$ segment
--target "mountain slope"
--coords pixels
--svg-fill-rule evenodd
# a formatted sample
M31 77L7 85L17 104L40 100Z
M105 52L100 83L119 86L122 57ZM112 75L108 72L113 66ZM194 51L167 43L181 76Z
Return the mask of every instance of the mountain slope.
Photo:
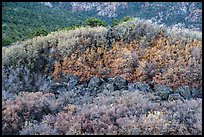
M193 135L202 134L202 32L175 29L164 26L160 26L146 20L135 19L121 24L114 27L84 27L69 31L63 30L51 33L44 37L40 36L20 42L10 46L2 48L2 134L40 135L44 134L49 135L86 134L134 134L141 135L154 134L158 135L165 134L172 135L188 134Z
M66 12L60 8L56 8L52 9L40 3L32 2L25 3L17 2L12 3L12 2L6 3L8 2L3 2L2 14L2 27L3 39L8 39L12 41L22 40L28 38L28 35L38 28L46 28L49 32L54 31L58 30L57 29L73 25L74 24L80 24L81 17L71 11L66 11Z
M46 28L49 32L58 30L58 29L78 24L83 24L84 20L90 17L96 17L106 22L110 25L112 24L114 18L121 20L123 17L128 16L135 17L143 19L150 19L156 22L166 24L167 26L171 26L177 24L182 27L193 29L202 30L202 7L201 2L137 2L76 2L2 2L2 38L5 43L9 43L27 39L31 33L35 30L39 28Z
M202 135L202 31L197 31L171 26L180 22L188 28L198 28L202 23L202 8L199 3L88 3L66 3L56 2L32 3L3 3L3 39L21 40L8 46L2 47L2 135L95 135L99 134L128 135ZM83 26L71 30L65 29L54 31L62 27L76 23L80 24L85 19L92 16L100 18L111 24L111 20L115 18L120 19L127 15L137 17L154 20L154 21L135 18L126 22L121 22L117 25L104 27L100 26L95 27ZM52 32L45 36L36 36L28 40L28 34L38 27L42 27ZM161 25L154 22L166 23Z

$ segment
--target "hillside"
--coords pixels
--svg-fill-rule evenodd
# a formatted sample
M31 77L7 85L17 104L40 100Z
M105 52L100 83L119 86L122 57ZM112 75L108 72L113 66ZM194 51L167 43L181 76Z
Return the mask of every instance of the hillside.
M83 27L72 30L64 30L53 32L44 37L40 36L16 43L10 46L2 48L2 134L40 135L62 135L79 134L86 135L111 134L124 135L128 134L139 135L147 135L151 134L162 135L202 135L202 32L159 25L149 20L135 19L119 24L113 27Z
M106 3L102 2L74 2L70 5L72 5L72 10L81 12L98 10L97 11L97 15L102 18L106 21L110 23L111 18L116 18L120 20L125 16L129 16L148 20L152 20L155 22L161 23L170 26L180 23L181 24L186 28L196 28L201 31L202 17L202 3L200 2L110 2Z
M62 28L67 27L74 25L82 25L85 19L92 17L96 17L106 22L110 25L112 25L113 20L116 19L120 20L127 16L139 18L148 20L150 19L161 24L164 24L168 26L176 25L182 27L193 29L201 31L202 27L202 6L201 2L149 2L107 2L109 3L101 2L2 2L2 33L3 45L8 45L13 42L25 40L30 38L30 34L39 28L43 28L50 32L55 31Z
M2 5L2 35L3 40L12 41L14 42L24 40L29 38L28 36L35 30L38 28L44 28L49 31L47 32L55 31L60 28L66 27L75 24L79 24L81 19L81 17L75 13L71 11L66 11L60 8L51 9L48 7L40 3L36 2L3 2Z

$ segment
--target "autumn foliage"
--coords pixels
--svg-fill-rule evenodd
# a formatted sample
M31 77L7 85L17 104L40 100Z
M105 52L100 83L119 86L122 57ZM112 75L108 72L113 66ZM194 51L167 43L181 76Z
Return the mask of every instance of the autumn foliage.
M105 78L112 77L119 75L126 79L130 82L135 81L144 81L148 83L157 84L161 84L168 85L173 88L176 88L182 85L189 85L193 87L200 87L202 84L202 76L201 72L202 66L202 41L197 39L188 39L188 41L182 39L182 37L178 38L175 42L170 36L165 36L161 34L149 45L141 44L141 41L137 40L132 41L128 43L123 40L113 43L113 48L109 50L103 45L97 48L87 47L85 51L80 51L80 47L70 56L66 56L63 60L61 64L58 62L55 63L54 75L56 80L57 80L60 73L65 74L70 73L79 76L81 81L88 80L92 77L96 76Z

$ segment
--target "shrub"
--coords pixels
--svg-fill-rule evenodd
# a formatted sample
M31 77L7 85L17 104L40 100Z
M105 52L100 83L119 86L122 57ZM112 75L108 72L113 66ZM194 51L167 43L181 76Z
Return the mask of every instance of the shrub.
M104 21L100 21L102 20L95 18L97 17L93 17L93 18L86 19L84 22L86 23L84 24L92 27L103 26L107 26L107 25Z
M20 135L58 135L58 132L57 134L56 129L52 129L51 126L48 125L44 123L39 123L41 124L37 123L31 123L30 125L30 122L28 126L27 124L28 127L24 127L20 132Z
M42 116L50 113L52 114L56 113L60 110L62 106L61 106L63 102L58 102L55 98L54 94L49 93L45 94L43 94L39 92L33 93L23 92L23 93L17 96L15 100L7 100L2 102L3 106L2 107L2 125L4 126L3 130L3 134L18 134L19 132L23 127L25 122L27 121L37 120L39 123L42 118Z
M48 31L46 29L42 28L40 28L36 29L31 35L30 38L32 38L38 36L44 36L48 35Z
M2 46L6 46L11 45L12 41L12 40L8 38L4 38L2 41Z
M141 91L131 92L124 90L119 91L99 93L97 97L93 98L90 102L85 102L81 105L76 105L70 104L63 99L63 95L56 100L54 94L43 94L39 92L33 93L24 93L19 95L13 100L2 101L2 128L3 134L49 134L49 135L53 134L57 135L74 134L135 134L139 135L144 134L187 134L202 134L202 121L201 123L202 115L202 99L195 99L180 101L181 100L171 101L152 102L153 94ZM66 99L70 99L73 97L74 93L73 94ZM86 99L86 96L81 97Z
M134 19L128 16L127 16L125 17L120 21L122 22L126 22L131 20Z
M112 28L113 27L119 24L119 21L116 19L114 19L112 24Z
M2 57L2 65L7 69L12 66L16 68L21 66L25 66L35 72L41 72L45 71L45 69L49 62L49 56L50 48L56 44L56 39L52 39L49 35L47 38L44 38L38 37L31 40L28 40L21 43L17 43L7 48L3 48Z
M54 74L56 77L60 74L68 74L70 73L79 76L81 81L88 80L92 77L96 76L105 78L112 77L119 75L121 76L130 82L133 81L143 81L149 83L160 84L167 85L174 89L180 86L184 85L188 85L192 87L201 87L201 76L202 78L201 69L201 54L196 54L196 57L188 58L191 56L195 56L195 52L201 48L201 41L197 40L189 41L187 45L184 40L180 39L177 40L175 45L170 37L160 36L155 39L148 47L148 45L142 46L140 40L135 40L127 43L123 40L116 42L112 44L113 49L109 49L104 46L102 47L83 47L85 48L82 52L80 48L76 49L75 52L63 59L62 64L56 63ZM186 49L189 51L186 54Z
M47 85L49 82L46 77L47 76L43 76L43 74L38 73L34 73L30 70L27 68L22 66L17 68L11 67L8 69L2 68L3 73L2 74L2 90L6 91L5 92L5 93L10 94L14 93L17 94L22 91L34 92L41 89L42 87Z

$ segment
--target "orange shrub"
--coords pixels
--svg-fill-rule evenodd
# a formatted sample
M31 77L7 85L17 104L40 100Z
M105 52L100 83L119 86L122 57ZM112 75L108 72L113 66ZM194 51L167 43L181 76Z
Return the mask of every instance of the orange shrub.
M126 43L123 39L119 41L112 44L112 49L108 50L106 46L101 45L96 47L92 46L86 46L85 51L81 51L78 47L73 54L63 59L62 66L55 64L54 77L55 75L56 80L61 71L65 74L70 73L79 76L81 81L89 80L91 77L96 76L105 78L109 77L113 77L119 75L125 79L129 81L144 81L148 83L169 85L170 87L175 88L182 85L188 85L193 87L197 87L202 85L202 76L201 72L202 66L202 55L201 40L195 39L187 39L182 37L178 37L175 41L171 36L164 36L161 32L154 40L151 44L145 45L141 41L143 40L136 40Z

